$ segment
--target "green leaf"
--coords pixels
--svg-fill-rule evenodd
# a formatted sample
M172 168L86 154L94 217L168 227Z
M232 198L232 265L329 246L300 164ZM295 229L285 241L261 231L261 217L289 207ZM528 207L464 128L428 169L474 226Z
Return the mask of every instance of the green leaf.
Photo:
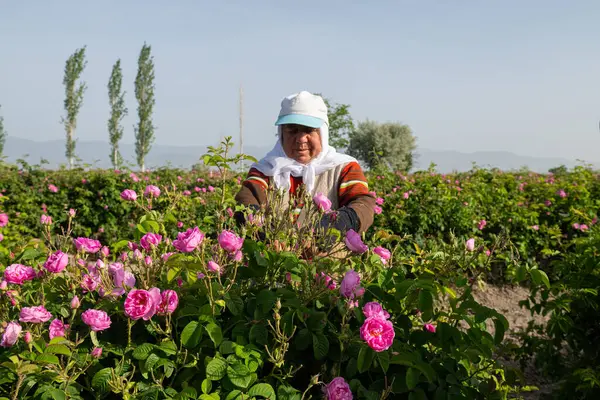
M377 359L384 373L387 373L388 368L390 363L389 354L388 352L380 352L378 353L377 354Z
M274 400L276 399L275 391L271 385L266 383L260 383L251 387L249 391L248 390L248 395L252 397L258 396L263 397L267 399Z
M226 355L234 353L236 344L234 342L230 341L223 341L220 346L219 350L221 354Z
M212 381L209 379L204 379L201 385L201 389L204 394L208 394L211 392L212 388Z
M537 269L532 269L530 272L532 278L534 282L538 285L542 283L548 288L550 288L550 283L549 279L547 275L544 271Z
M193 348L197 346L200 342L202 335L203 328L201 324L197 321L191 321L186 325L181 334L180 340L182 345L188 348Z
M494 319L495 332L494 335L494 341L496 345L500 345L504 338L505 332L505 327L503 323L498 319Z
M100 370L96 373L92 379L92 387L97 390L101 392L106 392L108 389L108 383L112 376L113 368L105 368Z
M207 378L213 381L218 381L225 377L227 370L227 365L226 361L221 358L215 358L209 362L206 368L206 372Z
M46 400L46 399L59 400L65 400L66 396L65 392L53 387L49 386L45 386L41 396L40 398Z
M362 373L368 370L371 365L375 355L374 351L369 347L365 346L361 346L357 359L357 367L359 372Z
M244 307L244 303L242 299L238 296L235 294L231 293L227 293L224 297L225 297L227 309L235 316L236 316L240 315L243 311Z
M301 351L306 350L310 345L312 341L312 335L310 331L308 329L304 328L299 331L296 337L295 342L297 349Z
M263 346L268 343L268 333L267 329L264 324L260 323L252 326L249 333L249 338L251 342Z
M433 309L433 298L432 293L427 290L422 289L419 293L419 297L418 299L419 309L424 313L431 312Z
M47 346L44 352L44 353L51 354L59 354L67 356L71 356L71 352L68 347L62 344L52 344Z
M166 340L168 341L161 342L159 346L160 350L162 351L167 355L175 355L177 352L177 346L173 341L169 340Z
M313 348L315 357L318 361L322 359L329 353L329 342L327 338L324 334L320 333L314 333L313 336Z
M226 400L240 400L245 399L245 397L243 393L241 391L237 390L233 390L233 391L229 393L225 399Z
M227 376L233 385L244 389L248 388L252 381L252 374L249 370L244 364L240 363L236 363L227 367Z
M280 400L301 400L301 393L296 389L290 386L284 385L280 385L277 390L277 395L279 399Z
M90 331L90 336L91 340L95 347L101 347L101 346L97 338L97 336L96 331Z
M257 299L257 307L259 307L263 314L265 314L272 309L277 299L277 295L273 292L268 289L264 289L258 294Z
M157 355L153 353L151 353L145 361L144 367L148 372L153 371L154 367L160 359L161 358Z
M36 357L36 362L40 363L53 364L58 365L60 362L57 356L53 354L48 354L42 353L44 354L38 354Z
M406 384L409 390L411 390L415 388L419 382L419 378L421 373L418 369L413 368L409 368L407 371L406 376Z
M141 345L140 345L133 351L132 356L134 359L142 361L142 360L146 360L154 348L154 345L149 343L145 343Z
M218 348L223 339L223 337L221 329L217 324L213 323L209 323L205 328L209 335L215 346L215 348Z

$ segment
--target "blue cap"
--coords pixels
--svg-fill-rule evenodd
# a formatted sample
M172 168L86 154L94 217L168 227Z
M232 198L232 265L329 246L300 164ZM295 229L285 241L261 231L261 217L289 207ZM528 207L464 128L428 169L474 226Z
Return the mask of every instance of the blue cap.
M299 114L288 114L279 117L275 123L275 125L294 124L306 126L313 128L320 128L325 122L325 121L317 117Z

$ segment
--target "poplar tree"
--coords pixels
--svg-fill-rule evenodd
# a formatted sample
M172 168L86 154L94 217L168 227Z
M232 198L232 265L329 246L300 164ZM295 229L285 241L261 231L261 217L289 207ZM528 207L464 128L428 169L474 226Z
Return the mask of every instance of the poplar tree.
M154 67L153 58L151 55L151 47L144 43L138 59L138 70L135 82L135 94L138 104L138 124L135 128L137 162L143 173L145 170L145 158L149 152L154 138L154 127L152 123L152 113L155 102L154 93Z
M108 128L111 145L111 150L110 157L112 164L115 169L121 165L122 161L122 157L119 151L119 142L122 138L124 130L121 124L122 119L127 115L128 111L126 107L124 97L126 92L122 92L122 74L121 61L119 58L114 65L111 74L108 85L108 90L110 110L110 117L108 121Z
M66 152L65 154L68 159L70 169L72 168L75 155L75 150L76 144L73 138L77 125L77 117L83 102L83 95L86 89L86 84L82 82L77 83L87 64L85 57L86 45L82 48L78 49L70 56L66 62L64 73L63 83L65 87L65 93L64 108L67 116L62 118L66 133Z
M4 127L4 119L2 115L0 113L0 156L2 156L6 139L7 135L5 130ZM1 109L1 105L0 107Z

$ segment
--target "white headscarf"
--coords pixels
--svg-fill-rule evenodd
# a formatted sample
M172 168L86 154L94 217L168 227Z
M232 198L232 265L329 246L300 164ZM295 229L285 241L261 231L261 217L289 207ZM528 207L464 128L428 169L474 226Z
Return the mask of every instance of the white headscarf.
M318 156L307 164L302 164L287 156L282 146L281 139L282 137L281 126L278 126L278 140L274 147L267 155L252 166L267 176L272 177L276 188L284 190L289 190L290 186L290 176L298 177L302 177L306 189L312 196L314 188L316 175L317 176L341 164L358 161L354 158L337 152L335 148L329 146L328 139L328 126L324 123L320 129L320 134L322 150Z

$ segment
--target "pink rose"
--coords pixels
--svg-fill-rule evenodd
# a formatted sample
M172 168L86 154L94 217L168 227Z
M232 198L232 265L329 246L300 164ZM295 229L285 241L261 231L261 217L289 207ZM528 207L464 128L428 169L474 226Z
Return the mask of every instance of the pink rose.
M378 215L382 213L382 208L380 206L376 205L374 207L374 213Z
M365 252L369 249L363 242L361 238L360 234L351 229L347 231L345 241L347 248L353 252L361 254Z
M478 225L478 229L481 230L487 225L487 221L486 220L483 220L479 221Z
M340 287L340 292L344 297L352 299L361 295L364 293L364 289L360 287L360 277L358 273L354 270L350 270L346 272Z
M44 264L44 268L50 272L54 273L58 273L64 270L67 265L69 261L68 254L64 253L59 250L49 256L47 260Z
M160 189L156 186L152 185L147 185L149 186L146 186L144 193L145 196L150 197L159 197L161 193Z
M220 273L221 271L221 266L212 260L210 260L207 265L207 267L208 271L213 272Z
M108 257L110 253L110 249L106 246L103 246L100 251L103 257Z
M176 292L172 290L166 290L161 293L161 301L157 309L158 314L172 314L178 306L178 296Z
M384 319L389 319L390 315L387 311L383 310L382 306L377 302L368 302L370 303L366 303L363 307L363 314L364 314L366 318L374 317L378 317Z
M386 264L387 262L391 257L391 252L388 250L380 246L373 249L373 252L379 256L380 256L381 260L382 260L383 264Z
M320 193L317 193L313 198L313 200L315 204L322 212L326 212L330 210L332 205L332 204L331 200L327 198L324 194Z
M361 339L365 341L374 351L379 352L385 351L392 345L395 335L393 324L388 320L376 316L367 318L361 327L360 330Z
M157 246L161 243L162 239L162 236L158 234L152 233L147 233L140 239L140 243L141 247L148 251Z
M75 295L72 299L70 303L71 308L74 309L75 309L79 308L80 304L80 301L77 295Z
M36 276L35 270L31 267L19 264L13 264L5 268L4 275L5 282L21 285L26 281L33 280Z
M68 213L68 214L70 217L74 217L76 213L77 212L73 209L70 209Z
M47 214L42 214L40 218L40 223L43 225L50 225L52 224L52 220L51 216L45 215Z
M106 312L101 310L89 309L82 313L81 318L84 323L90 327L93 332L102 331L109 328L111 326L111 322L110 318Z
M157 306L161 303L162 299L159 292L157 298L155 293L141 289L133 289L128 294L124 304L125 314L130 318L134 320L143 319L148 320L155 314Z
M51 340L55 337L59 336L60 337L64 337L65 335L65 330L68 329L69 325L68 324L64 324L61 320L57 319L54 319L51 323L49 327L49 336Z
M121 198L128 201L136 201L137 197L137 193L133 190L129 189L125 189L127 190L122 191L120 195Z
M241 249L243 245L244 239L238 236L233 232L228 230L224 230L219 234L218 239L219 245L226 251L230 253L234 253Z
M184 232L178 232L177 239L173 241L173 246L181 252L189 253L195 250L197 246L201 244L204 238L204 233L200 231L198 227L194 227L194 229L189 229Z
M100 347L96 347L92 350L91 355L92 357L98 359L101 357L102 353L102 348Z
M1 213L0 216L0 227L3 227L7 225L9 220L8 215L5 213Z
M48 186L48 190L52 192L53 193L54 193L58 192L58 188L54 185L53 184L49 184Z
M471 238L466 241L466 249L469 251L473 251L474 249L475 243L475 239L473 238Z
M376 200L376 204L379 205L383 205L384 203L384 199L380 197L379 196Z
M7 325L0 341L0 346L5 347L10 347L14 345L18 340L20 334L23 328L17 322L11 321Z
M74 239L74 243L77 250L80 250L87 253L93 254L98 252L102 247L101 243L97 240L81 237L76 238L78 239Z
M28 307L23 307L20 312L20 316L19 320L20 322L41 323L46 322L52 317L51 313L47 311L43 305L38 306Z
M89 292L91 292L97 289L97 288L100 283L100 278L96 276L90 274L86 274L82 277L82 281L80 285L81 288L84 289L84 293Z
M436 328L435 326L431 324L425 323L424 325L424 329L429 332L434 333L436 332Z
M24 335L24 340L26 344L30 344L33 340L31 332L27 331Z
M347 382L341 377L335 377L330 383L326 385L324 390L327 400L352 400L353 398L352 392Z

